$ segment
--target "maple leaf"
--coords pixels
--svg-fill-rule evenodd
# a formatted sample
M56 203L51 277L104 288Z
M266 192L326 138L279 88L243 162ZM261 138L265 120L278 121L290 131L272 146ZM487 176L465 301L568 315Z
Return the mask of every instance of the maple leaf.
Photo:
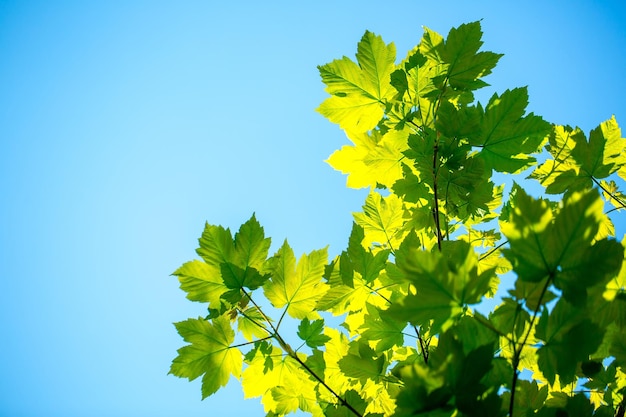
M546 188L546 192L553 194L576 191L581 191L592 187L594 180L603 179L615 172L619 175L626 163L626 156L624 152L626 145L626 139L621 137L621 132L614 117L602 123L590 132L588 141L581 129L567 126L555 126L552 134L550 135L548 149L553 158L546 161L531 174L531 178L539 180ZM616 196L620 196L616 189Z
M303 255L297 263L292 249L286 241L273 257L268 260L266 270L271 274L271 278L264 285L264 294L274 307L279 308L287 306L286 312L291 316L298 319L320 317L315 310L316 303L327 292L327 286L322 279L327 261L327 248L314 251L307 255Z
M226 385L231 374L237 378L241 376L243 361L241 352L236 348L230 346L234 339L234 334L228 318L221 316L210 322L203 319L189 319L182 322L175 323L176 329L186 342L192 343L178 350L178 355L173 361L169 372L179 377L183 377L193 380L202 375L202 399L214 393L221 387Z
M311 380L300 364L295 359L288 355L284 355L281 349L274 346L267 352L257 351L252 359L247 361L248 365L242 376L242 385L245 398L249 398L262 396L262 400L266 412L274 412L281 416L287 410L294 411L298 408L308 411L312 411L314 415L321 416L321 408L317 405L315 391L317 383ZM294 397L302 400L295 408ZM299 387L296 392L292 391L291 387ZM300 359L305 360L304 355ZM267 366L269 361L271 365Z
M484 111L479 107L482 114L482 121L476 134L469 137L471 145L481 148L479 155L486 161L486 166L500 172L516 173L534 163L536 159L529 155L538 151L551 130L551 126L540 117L530 113L524 117L525 110L528 104L528 94L526 88L518 88L506 91L500 96L494 94L489 101Z
M366 31L358 45L356 57L357 63L346 57L318 67L322 80L327 86L326 90L331 96L324 101L318 109L321 114L347 131L363 132L373 129L383 116L385 100L393 96L393 88L390 84L390 76L395 67L395 48L393 44L386 45L381 37Z
M456 28L452 28L449 32L445 42L440 42L437 46L440 57L442 61L448 64L447 77L451 87L457 90L472 90L489 85L480 79L481 78L490 74L492 69L495 67L502 54L496 54L492 52L478 52L483 43L481 39L482 33L480 22L471 22L473 23L463 24Z
M441 253L437 250L429 252L417 248L410 243L403 243L406 247L401 247L396 258L397 265L404 273L407 279L416 290L411 292L399 303L394 303L389 309L389 314L400 320L406 320L416 325L428 326L430 322L431 331L435 333L450 326L453 320L462 314L466 305L478 303L489 290L494 273L490 269L478 275L478 260L476 254L468 243L461 241L443 242Z
M573 306L562 298L550 313L545 307L536 328L536 337L545 342L537 351L538 356L537 362L541 371L552 385L558 373L560 383L564 385L574 381L578 364L594 353L601 344L604 332L599 326L586 317L584 311Z
M402 347L404 342L404 335L403 331L406 326L406 322L396 320L389 315L385 310L380 310L368 303L366 305L367 314L364 318L364 322L360 329L361 335L364 339L377 342L375 345L375 351L378 353L388 350L395 346Z
M297 333L298 337L304 341L306 345L312 348L323 346L326 342L330 340L330 337L322 334L324 327L324 320L322 319L311 321L306 318L303 319L298 327L298 331Z
M233 240L230 230L222 227L206 224L203 234L199 240L200 246L197 251L207 264L219 267L224 284L231 289L237 289L245 287L252 289L258 288L267 278L258 272L265 262L271 242L269 238L265 238L263 229L254 215L242 225Z
M602 210L603 204L597 192L573 193L566 197L563 208L555 215L546 200L534 200L520 188L515 195L515 207L508 222L501 222L501 230L509 240L510 248L504 251L505 255L511 262L515 271L522 280L536 282L548 277L553 278L555 286L563 291L563 296L571 302L582 303L586 297L586 289L606 279L619 270L624 256L623 246L613 240L602 239L594 242L604 215Z
M184 264L172 274L178 277L181 289L187 292L187 298L193 301L204 302L209 302L209 308L218 309L222 306L221 296L230 290L224 283L220 271L217 267L198 260L194 260Z
M384 248L393 249L398 242L404 231L403 227L405 222L404 216L404 212L401 199L393 193L385 197L375 192L371 192L367 197L363 208L363 212L353 214L356 223L364 229L366 238L362 243L368 247L374 244L380 245Z
M269 333L265 326L266 317L262 315L258 308L259 307L251 307L241 312L241 313L238 317L238 329L248 341L252 341L256 338L260 339L267 337Z
M344 174L348 174L347 186L351 188L376 187L383 186L389 188L402 177L402 166L401 162L404 158L403 152L407 147L407 132L395 130L389 131L383 135L377 130L370 132L352 132L347 135L355 146L344 146L332 154L326 162L335 169L340 171Z
M610 119L602 123L590 132L588 143L583 135L576 136L576 145L572 151L571 155L580 166L581 171L590 178L592 177L598 179L605 178L620 169L626 162L626 158L624 154L624 149L626 145L626 139L621 138L621 133L614 116Z
M365 384L369 380L376 382L384 375L385 361L384 355L377 356L375 351L363 340L359 341L351 345L349 349L348 354L339 360L338 364L341 370L346 377L359 380L361 384Z

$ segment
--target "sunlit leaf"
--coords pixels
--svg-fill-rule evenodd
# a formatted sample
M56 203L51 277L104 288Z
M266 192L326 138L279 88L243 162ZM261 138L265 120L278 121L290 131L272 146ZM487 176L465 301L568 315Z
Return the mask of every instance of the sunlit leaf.
M393 317L419 325L430 325L433 332L447 328L455 318L461 315L468 304L477 304L490 289L490 282L494 274L492 270L478 274L478 260L476 254L465 241L446 242L441 254L437 251L427 252L414 247L409 256L403 257L399 262L398 266L405 274L408 281L413 285L414 289L402 302L393 304L389 310Z
M187 292L187 298L193 301L205 302L209 303L209 308L219 309L221 306L221 296L229 290L221 277L220 270L214 266L198 260L194 260L184 264L172 274L179 278L181 289Z
M365 238L363 244L369 246L376 244L380 245L384 248L394 249L404 231L403 227L405 222L402 202L394 193L384 198L379 193L373 192L368 195L362 213L354 213L355 222L365 230Z
M201 319L190 319L175 324L178 332L189 345L183 347L178 350L178 355L173 361L169 372L175 375L193 380L202 375L202 397L204 398L214 393L221 387L226 385L231 375L240 378L243 360L241 352L236 348L230 346L234 340L234 333L227 318L223 316L211 322Z
M402 177L402 166L401 162L404 158L403 152L407 147L407 132L395 131L388 131L382 138L377 130L370 133L362 132L351 133L349 136L354 146L344 146L332 154L327 161L333 168L343 173L348 174L347 185L352 188L375 187L382 185L390 188L396 181Z
M524 115L528 102L528 94L526 88L511 89L499 96L494 94L485 108L480 128L477 135L471 137L470 143L474 146L481 148L479 155L485 160L487 166L501 172L515 173L527 167L535 162L535 158L529 154L537 152L550 132L550 125L540 117L533 114Z
M358 45L357 63L346 57L318 67L322 80L327 86L326 91L332 95L319 106L318 111L332 122L337 123L345 130L359 132L364 132L374 128L383 116L384 106L384 100L393 96L394 90L390 83L390 76L395 68L395 48L393 44L386 45L381 37L367 31Z
M304 318L299 325L297 334L299 338L305 341L306 345L312 348L322 346L331 338L323 334L322 334L324 327L324 320L315 320L312 322L305 318Z
M272 276L263 287L265 295L275 308L282 308L286 306L288 314L297 319L310 318L316 318L318 315L315 307L318 301L327 291L327 286L322 279L327 259L327 249L313 251L307 255L303 255L297 263L291 248L285 240L283 245L273 257L268 261L267 270Z

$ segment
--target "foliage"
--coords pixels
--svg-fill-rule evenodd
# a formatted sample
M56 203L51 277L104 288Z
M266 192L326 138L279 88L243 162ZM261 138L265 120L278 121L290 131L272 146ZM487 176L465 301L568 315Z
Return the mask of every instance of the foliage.
M452 29L446 38L427 28L419 44L397 65L395 47L368 31L359 42L355 62L346 57L318 67L329 96L317 110L342 128L352 143L331 154L328 164L347 175L348 187L370 187L362 212L356 214L346 250L329 261L326 249L315 250L297 259L287 241L270 257L270 241L253 215L233 237L229 229L207 224L199 241L198 260L188 262L174 273L190 300L208 304L208 316L175 323L186 343L172 363L171 374L192 380L202 376L202 398L212 395L233 377L241 380L245 397L260 397L268 416L281 416L299 409L320 416L623 416L626 390L626 273L623 244L615 240L612 219L626 207L620 186L626 177L625 141L614 117L603 122L587 136L578 128L553 125L526 110L529 95L524 87L493 94L485 106L475 100L474 91L487 85L483 78L492 72L501 55L480 50L482 33L478 21ZM486 297L493 297L499 288L498 305L488 312L480 308ZM494 172L517 180L495 185Z

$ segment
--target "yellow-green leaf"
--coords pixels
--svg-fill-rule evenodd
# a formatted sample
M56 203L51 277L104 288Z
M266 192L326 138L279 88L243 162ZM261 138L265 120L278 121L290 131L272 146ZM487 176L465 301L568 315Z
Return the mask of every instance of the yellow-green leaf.
M172 274L178 277L181 289L187 292L187 298L193 301L206 302L210 303L208 308L219 309L221 306L220 296L229 290L224 283L218 268L214 266L198 260L194 260L184 264Z
M273 258L269 258L266 269L272 275L263 287L265 295L275 308L281 308L286 306L288 315L298 319L320 317L316 311L316 305L318 301L327 291L327 284L323 281L324 267L327 262L327 248L313 251L307 255L303 255L297 263L291 248L286 241Z
M391 194L385 197L376 192L371 192L366 199L362 213L353 213L355 222L363 228L365 232L363 244L369 246L376 244L393 250L401 240L404 231L403 227L405 223L402 201L397 195Z
M386 45L381 38L367 30L358 45L358 51L356 56L358 64L346 57L318 67L322 80L327 86L326 90L331 96L323 102L317 110L331 121L340 125L345 130L363 132L373 129L383 116L384 108L384 100L392 97L394 90L390 83L390 76L395 67L395 48L393 44Z
M203 319L190 319L175 324L178 332L188 344L178 350L178 355L172 362L170 373L175 375L193 380L202 375L202 399L214 393L221 387L227 384L231 374L236 377L240 378L243 362L241 352L236 348L230 346L234 340L234 332L227 317L221 316L210 322Z

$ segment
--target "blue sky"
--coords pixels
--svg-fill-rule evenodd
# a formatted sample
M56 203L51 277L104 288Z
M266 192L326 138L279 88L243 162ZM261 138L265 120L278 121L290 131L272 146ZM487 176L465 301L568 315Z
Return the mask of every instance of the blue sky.
M326 97L315 66L355 52L357 43L366 28L395 43L400 57L420 40L423 25L445 34L453 26L483 18L485 49L506 54L488 80L483 99L508 88L529 85L531 110L553 123L577 125L587 131L613 115L626 127L626 5L621 1L527 1L518 3L497 1L324 1L308 2L22 1L0 0L0 323L3 335L0 345L0 416L263 416L258 400L245 401L236 383L201 403L199 381L192 383L167 375L169 364L183 343L171 323L204 313L203 307L186 300L171 272L193 255L205 221L237 229L254 211L276 247L287 237L297 254L330 245L331 255L344 249L351 226L351 212L360 210L366 191L345 189L345 178L322 161L347 141L341 131L313 110Z

